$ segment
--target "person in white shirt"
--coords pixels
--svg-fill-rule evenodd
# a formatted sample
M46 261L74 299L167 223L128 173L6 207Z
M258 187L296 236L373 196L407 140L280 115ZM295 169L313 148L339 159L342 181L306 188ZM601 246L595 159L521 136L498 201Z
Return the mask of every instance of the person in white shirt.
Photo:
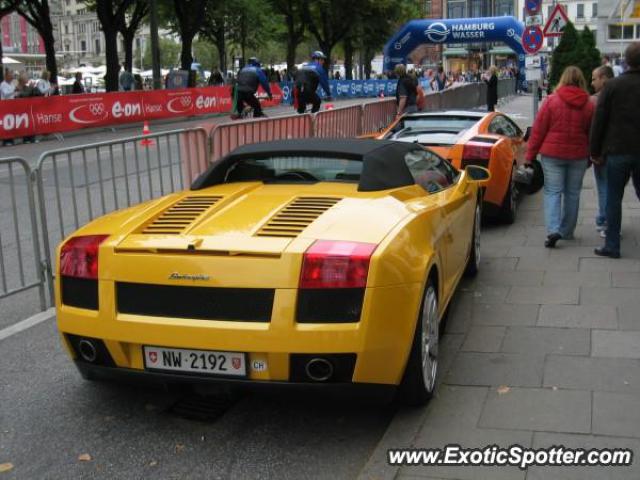
M46 96L51 95L53 89L49 80L50 78L50 74L48 70L43 70L40 79L36 83L36 88L40 91L41 95Z
M0 99L5 100L10 99L14 99L16 94L16 89L13 83L14 76L12 71L6 69L4 79L0 85Z

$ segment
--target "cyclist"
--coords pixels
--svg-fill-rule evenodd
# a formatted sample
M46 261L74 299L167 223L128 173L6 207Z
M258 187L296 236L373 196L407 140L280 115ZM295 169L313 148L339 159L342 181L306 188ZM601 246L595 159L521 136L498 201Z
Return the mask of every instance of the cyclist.
M315 51L312 55L312 61L304 64L297 72L295 78L295 84L293 94L294 102L294 106L300 114L305 113L307 103L312 103L312 113L318 112L320 108L321 100L317 93L318 84L322 87L326 94L328 99L331 99L331 94L327 72L324 67L326 57L322 51Z
M255 95L259 85L261 85L267 94L270 101L272 99L272 95L269 83L265 74L261 68L259 60L255 57L251 57L248 61L246 66L243 67L238 74L234 87L235 91L233 92L235 108L234 110L240 114L242 113L246 105L250 106L254 112L253 117L259 117L265 116L263 112L259 101Z

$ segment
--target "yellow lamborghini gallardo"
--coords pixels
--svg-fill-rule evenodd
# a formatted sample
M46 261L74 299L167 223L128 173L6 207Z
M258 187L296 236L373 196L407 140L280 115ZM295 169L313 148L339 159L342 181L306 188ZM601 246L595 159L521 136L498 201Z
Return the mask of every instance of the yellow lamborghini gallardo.
M416 144L371 140L305 139L256 144L238 148L199 177L189 190L104 216L81 228L59 246L56 291L57 319L63 342L84 378L129 379L166 383L222 383L243 387L355 388L368 393L401 393L406 403L424 403L433 393L436 382L440 321L463 274L477 272L480 252L480 185L489 180L489 171L475 165L460 172L436 154Z

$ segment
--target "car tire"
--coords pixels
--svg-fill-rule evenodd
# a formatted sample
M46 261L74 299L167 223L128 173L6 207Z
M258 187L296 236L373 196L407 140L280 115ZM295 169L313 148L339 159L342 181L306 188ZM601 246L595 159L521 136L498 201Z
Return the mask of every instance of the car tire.
M474 277L478 274L481 255L480 244L481 211L480 204L480 200L478 200L475 210L472 240L468 259L463 276L470 277Z
M511 180L508 189L506 193L501 207L500 218L505 224L512 224L515 222L517 214L518 198L518 188L515 179L515 173L516 165L514 162L511 172Z
M439 338L438 297L433 281L429 280L421 303L420 312L416 324L415 332L409 357L400 388L400 395L402 403L414 406L424 405L434 394L437 378Z

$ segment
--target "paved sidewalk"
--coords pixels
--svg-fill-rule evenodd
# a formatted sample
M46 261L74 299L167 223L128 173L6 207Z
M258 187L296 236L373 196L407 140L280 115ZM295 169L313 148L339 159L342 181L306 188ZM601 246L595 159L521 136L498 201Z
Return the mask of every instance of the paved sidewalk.
M597 203L591 168L586 174L575 241L560 241L553 251L543 247L545 236L541 193L523 199L516 222L510 226L487 226L482 229L482 267L476 280L464 282L453 301L442 350L440 380L437 395L425 409L400 411L363 472L362 478L439 479L556 479L640 479L640 330L640 203L630 188L624 202L622 260L596 258L592 249L602 243L593 226ZM392 468L385 465L387 448L442 448L449 443L470 447L519 445L538 448L559 445L575 448L625 447L635 450L636 462L630 467L533 467L524 472L514 467L446 467L431 466ZM514 98L499 109L514 116L523 127L531 124L531 96Z

